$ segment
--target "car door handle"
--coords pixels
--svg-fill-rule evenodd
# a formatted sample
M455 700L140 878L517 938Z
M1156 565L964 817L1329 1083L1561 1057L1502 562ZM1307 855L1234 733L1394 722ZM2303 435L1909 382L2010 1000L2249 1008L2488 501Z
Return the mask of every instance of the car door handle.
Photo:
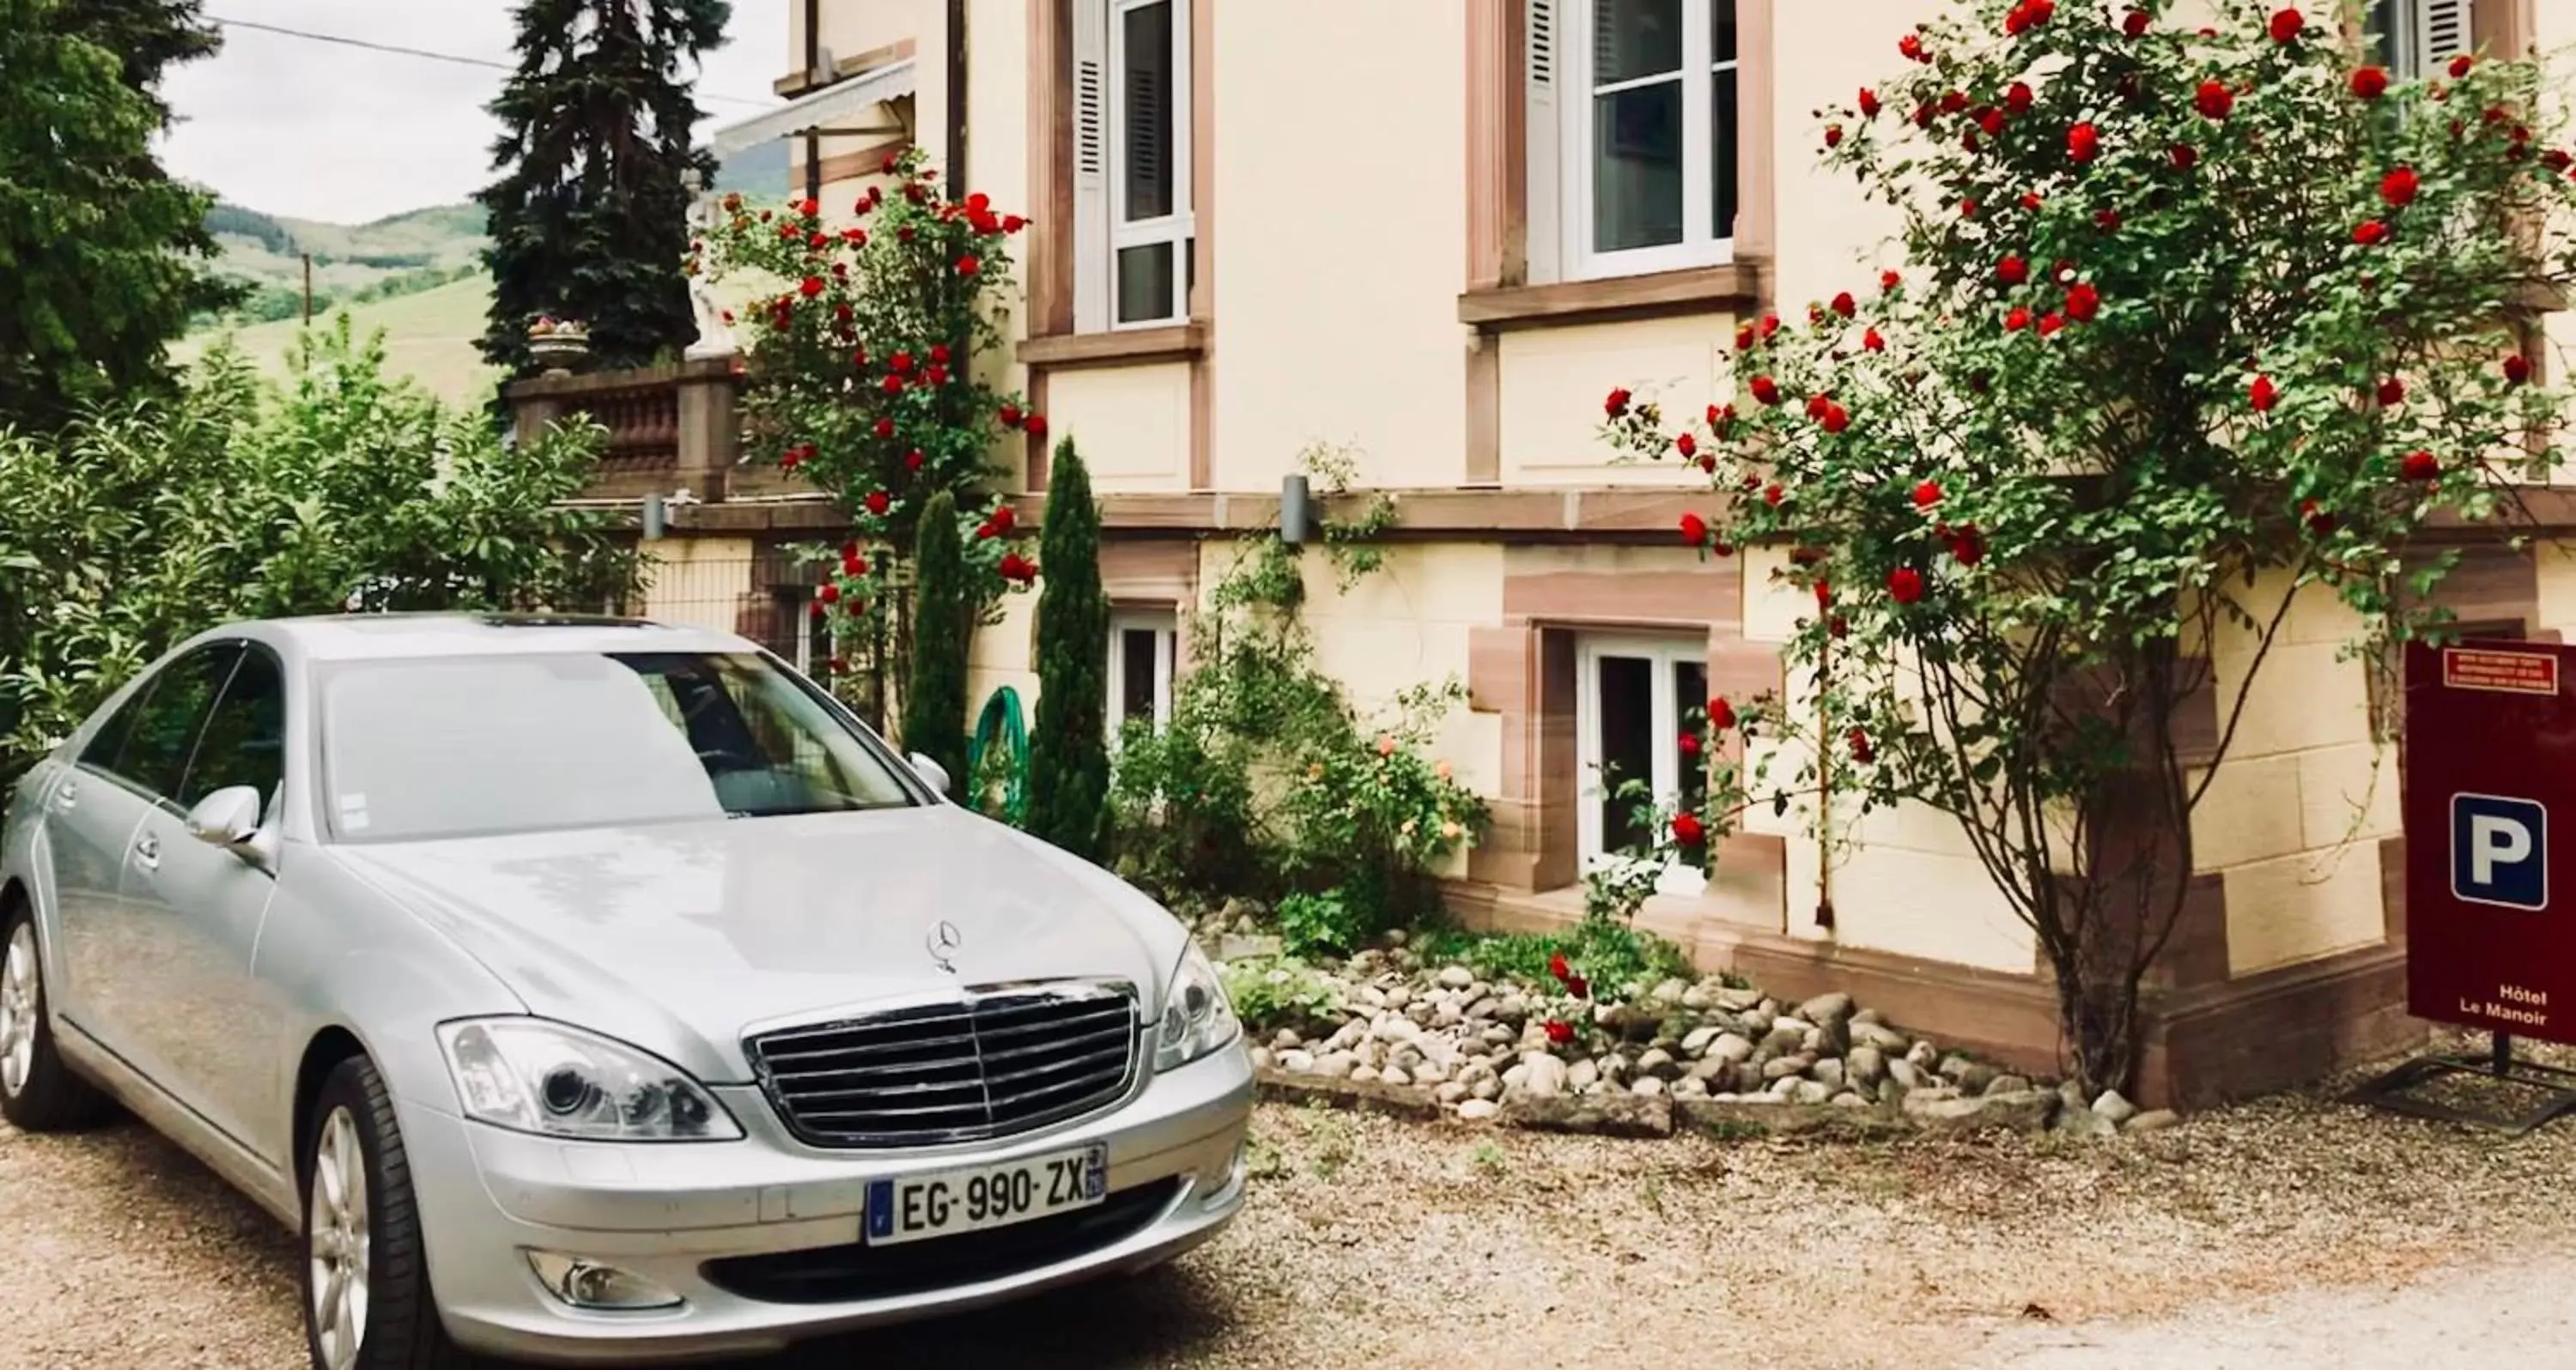
M78 786L74 782L66 781L56 788L52 798L53 807L60 811L68 812L78 808L79 798Z
M160 844L157 836L147 834L138 838L134 845L134 854L138 864L148 869L157 869L160 858Z

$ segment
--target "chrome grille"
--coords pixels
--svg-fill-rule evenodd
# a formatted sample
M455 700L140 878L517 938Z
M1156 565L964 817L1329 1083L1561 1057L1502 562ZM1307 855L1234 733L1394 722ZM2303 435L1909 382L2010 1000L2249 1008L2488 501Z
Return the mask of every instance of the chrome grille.
M1135 989L1125 982L1078 982L973 991L829 1021L761 1032L745 1040L748 1055L762 1086L791 1132L808 1144L825 1147L920 1146L994 1138L1028 1131L1105 1106L1125 1093L1134 1076L1139 1033Z

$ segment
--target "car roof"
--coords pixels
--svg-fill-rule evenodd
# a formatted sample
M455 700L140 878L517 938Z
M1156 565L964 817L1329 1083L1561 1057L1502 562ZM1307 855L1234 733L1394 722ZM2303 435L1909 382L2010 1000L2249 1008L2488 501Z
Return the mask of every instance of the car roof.
M571 614L363 613L238 622L212 631L203 637L251 637L290 647L314 661L547 653L648 652L749 652L757 646L736 634L685 625L665 624L643 619Z

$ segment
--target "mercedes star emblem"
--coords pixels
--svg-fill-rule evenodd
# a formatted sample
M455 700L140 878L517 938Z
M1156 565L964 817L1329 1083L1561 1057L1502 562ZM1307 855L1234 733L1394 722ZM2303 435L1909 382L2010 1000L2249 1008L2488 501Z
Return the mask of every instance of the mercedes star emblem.
M943 920L932 925L926 939L926 946L931 956L940 968L952 974L956 973L954 958L963 946L962 932L951 922Z

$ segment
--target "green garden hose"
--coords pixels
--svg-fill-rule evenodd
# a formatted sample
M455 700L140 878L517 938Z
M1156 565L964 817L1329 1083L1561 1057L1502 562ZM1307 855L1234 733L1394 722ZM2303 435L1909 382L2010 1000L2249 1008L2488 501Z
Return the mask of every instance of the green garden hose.
M1028 741L1022 706L1015 688L1005 685L996 689L982 709L971 740L968 761L969 782L980 806L989 750L998 742L1003 749L1003 819L1014 826L1020 826L1026 817L1026 784L1028 769Z

